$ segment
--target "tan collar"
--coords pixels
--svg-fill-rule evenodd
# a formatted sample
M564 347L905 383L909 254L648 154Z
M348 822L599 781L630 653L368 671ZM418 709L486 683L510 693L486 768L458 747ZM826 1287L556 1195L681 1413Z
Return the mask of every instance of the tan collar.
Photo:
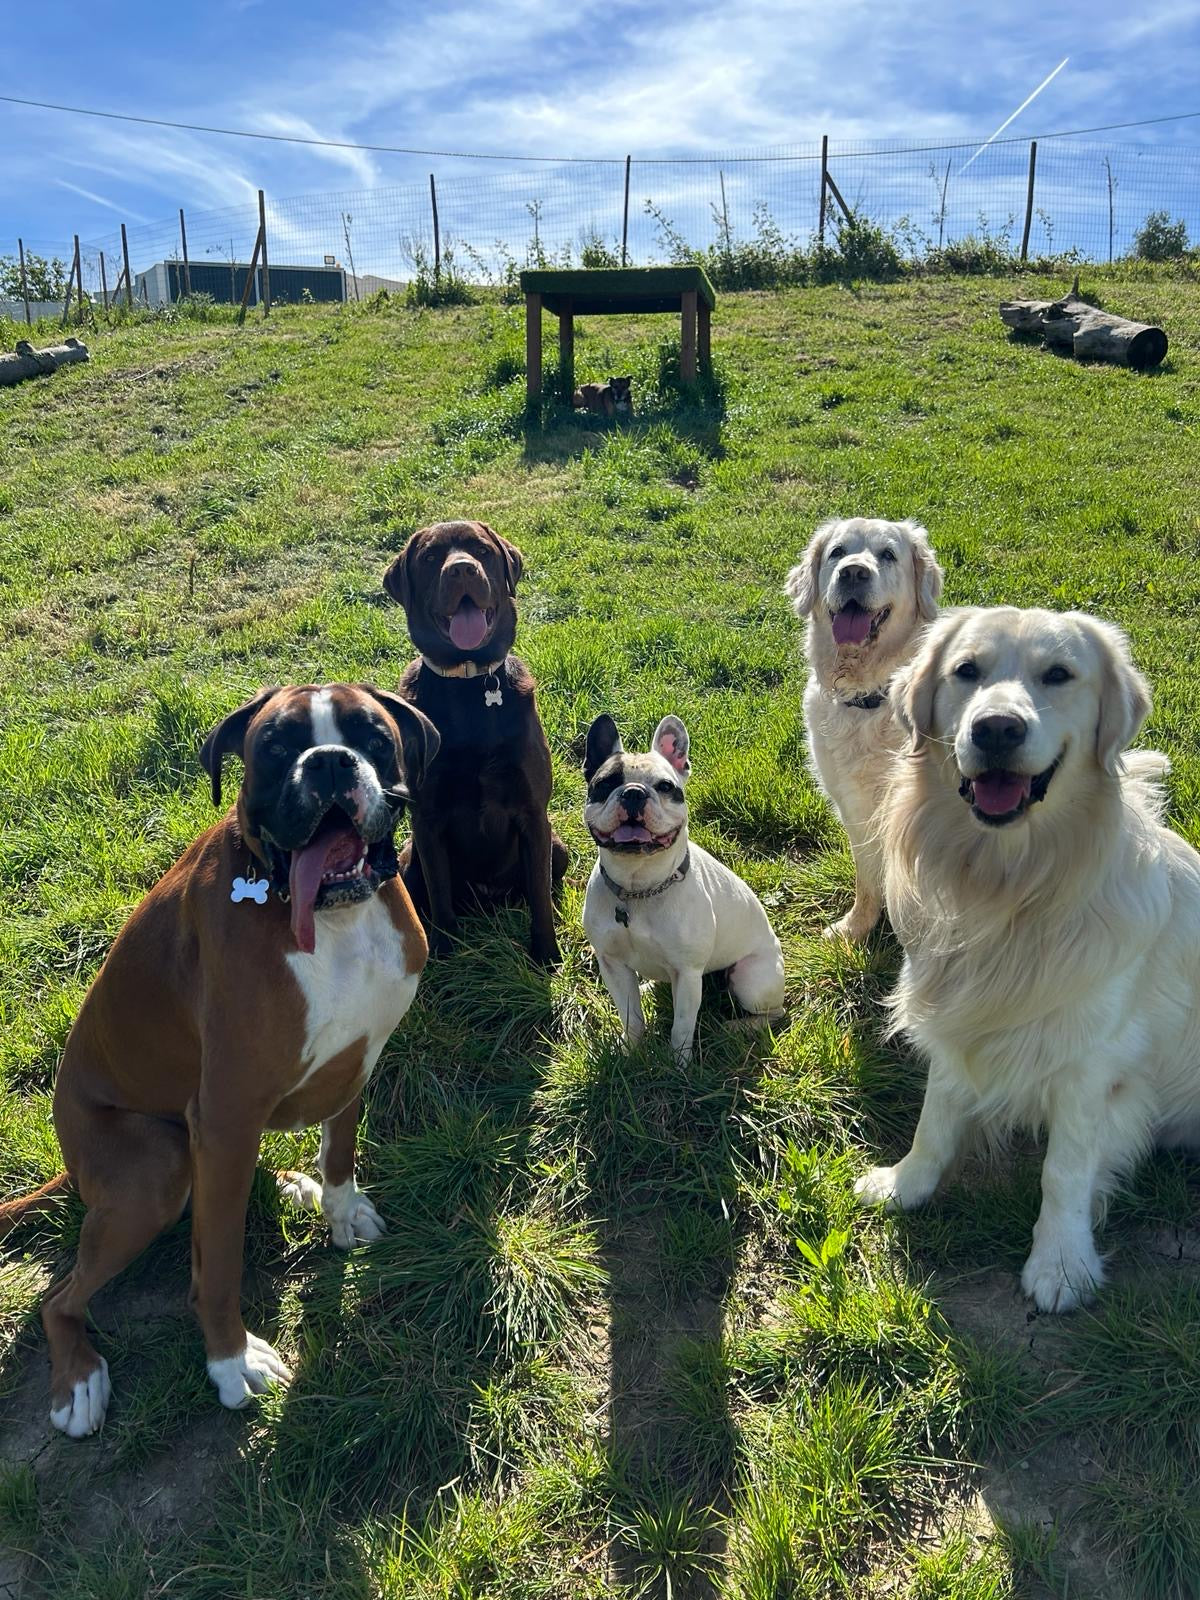
M493 663L483 664L467 661L449 668L438 665L422 654L422 663L434 673L445 678L463 678L468 679L480 676L495 676L504 665L507 657L501 658Z

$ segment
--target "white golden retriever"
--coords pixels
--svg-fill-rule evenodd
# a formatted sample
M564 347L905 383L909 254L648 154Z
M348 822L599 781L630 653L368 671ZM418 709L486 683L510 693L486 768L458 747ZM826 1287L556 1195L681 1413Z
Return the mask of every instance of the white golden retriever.
M788 573L784 588L798 617L807 619L806 650L810 665L804 708L810 756L819 783L846 829L855 865L855 899L849 912L825 931L826 937L842 936L856 942L867 939L884 905L877 811L888 784L892 758L904 745L904 736L894 719L888 693L889 678L911 655L922 626L936 618L943 576L924 528L916 523L857 518L828 521L817 529L801 562Z
M1151 706L1149 693L1118 628L1079 613L970 608L946 614L929 630L914 661L892 686L897 713L911 734L911 759L900 761L884 819L886 897L906 957L892 1003L895 1025L930 1058L926 1094L911 1150L896 1166L873 1169L856 1185L862 1200L908 1209L928 1200L972 1128L997 1138L1018 1127L1047 1130L1041 1207L1021 1285L1043 1311L1066 1311L1088 1298L1104 1276L1092 1229L1106 1197L1150 1145L1192 1143L1200 1137L1200 855L1161 822L1164 758L1150 751L1123 755Z

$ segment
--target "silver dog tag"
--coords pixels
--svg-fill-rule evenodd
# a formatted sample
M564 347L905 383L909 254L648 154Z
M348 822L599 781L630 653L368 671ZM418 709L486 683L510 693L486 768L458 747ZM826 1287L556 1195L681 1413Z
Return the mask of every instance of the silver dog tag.
M248 880L244 877L238 876L233 879L230 898L234 905L248 899L259 905L265 905L269 892L269 882L265 879L256 879Z
M485 692L484 699L485 707L491 708L501 706L503 702L503 697L499 682L498 675L492 675L485 682ZM488 683L493 683L497 686L493 689L488 687Z

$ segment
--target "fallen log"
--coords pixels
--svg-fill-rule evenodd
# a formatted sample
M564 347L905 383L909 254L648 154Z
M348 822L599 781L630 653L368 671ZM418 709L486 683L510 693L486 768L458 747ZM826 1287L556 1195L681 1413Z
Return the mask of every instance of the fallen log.
M1168 337L1162 329L1101 311L1079 298L1078 276L1071 290L1059 300L1002 302L999 309L1003 323L1018 334L1041 337L1045 347L1061 351L1080 359L1106 361L1144 371L1161 364L1168 350Z
M27 341L18 341L12 354L0 354L0 385L12 385L30 378L52 373L60 366L89 360L88 348L75 337L70 337L64 343L38 350Z

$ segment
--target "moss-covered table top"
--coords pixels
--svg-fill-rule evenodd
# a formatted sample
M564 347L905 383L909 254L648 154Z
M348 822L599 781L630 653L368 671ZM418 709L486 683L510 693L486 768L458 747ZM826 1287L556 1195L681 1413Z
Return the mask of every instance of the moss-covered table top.
M692 290L710 309L715 306L715 293L703 269L695 265L640 268L585 269L532 269L519 274L522 293L541 295L544 308L555 314L569 310L572 315L588 315L679 311L683 294Z

